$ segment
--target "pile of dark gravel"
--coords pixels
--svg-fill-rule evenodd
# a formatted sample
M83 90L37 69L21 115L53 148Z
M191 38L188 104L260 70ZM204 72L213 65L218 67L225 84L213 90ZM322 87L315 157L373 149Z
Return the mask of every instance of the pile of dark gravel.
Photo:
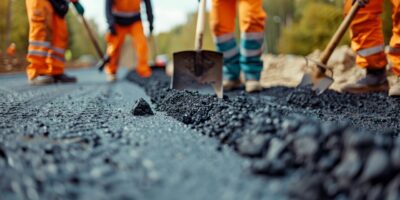
M282 87L271 88L258 94L250 95L240 92L232 92L220 100L216 96L204 95L188 91L179 91L168 89L169 81L162 73L156 71L153 77L145 80L138 77L133 73L127 75L128 80L135 82L145 88L157 110L164 112L205 135L216 138L223 144L230 146L240 154L252 160L251 170L256 174L271 176L290 176L293 181L290 185L290 195L296 198L305 199L323 199L327 198L348 199L400 199L400 138L394 137L399 132L399 114L395 108L400 104L398 100L389 98L383 94L363 95L345 95L330 91L320 96L316 96L307 88L294 89Z

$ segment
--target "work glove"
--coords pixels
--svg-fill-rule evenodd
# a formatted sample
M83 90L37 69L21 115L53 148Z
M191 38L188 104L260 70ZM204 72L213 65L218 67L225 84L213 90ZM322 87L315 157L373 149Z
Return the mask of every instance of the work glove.
M73 0L70 2L72 2L78 14L83 15L85 10L84 11L84 7L80 4L78 0Z
M353 0L352 4L353 4L357 1L359 2L359 6L362 8L366 6L367 3L368 5L369 0L357 0Z
M115 36L117 33L117 32L114 25L109 25L109 30L110 34Z

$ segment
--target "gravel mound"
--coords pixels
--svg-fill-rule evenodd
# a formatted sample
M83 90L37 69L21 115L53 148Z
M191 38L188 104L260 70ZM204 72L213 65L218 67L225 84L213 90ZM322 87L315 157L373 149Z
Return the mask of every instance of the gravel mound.
M383 94L361 95L340 94L333 91L329 91L320 96L316 96L307 88L296 89L281 87L268 89L258 94L250 95L238 91L229 93L222 99L209 95L202 95L196 92L184 91L179 91L168 89L169 81L161 72L156 71L153 77L145 80L138 77L133 73L127 74L127 79L144 87L158 111L162 111L191 127L204 135L217 138L222 145L228 145L240 154L251 159L252 164L250 168L253 173L265 176L286 177L291 177L291 181L289 194L294 198L303 199L400 199L400 138L396 137L400 129L399 124L400 114L395 112L400 104L400 100L389 98Z

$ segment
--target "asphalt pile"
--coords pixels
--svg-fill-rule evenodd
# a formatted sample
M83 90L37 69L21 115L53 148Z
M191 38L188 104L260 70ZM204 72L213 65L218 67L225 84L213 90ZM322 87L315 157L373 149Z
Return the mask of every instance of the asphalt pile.
M144 87L156 109L166 113L202 134L218 139L221 145L228 145L240 154L252 161L250 169L253 173L264 176L285 177L290 177L291 182L289 192L291 197L301 199L324 199L328 198L345 199L400 199L400 138L396 137L399 130L399 114L395 108L400 104L400 100L388 98L385 94L361 95L347 95L329 91L320 96L316 96L309 88L295 88L277 87L266 90L258 94L251 95L238 91L229 93L220 99L212 95L202 95L196 92L186 91L179 91L168 89L169 79L157 70L152 78L144 80L138 77L133 73L127 74L127 79Z

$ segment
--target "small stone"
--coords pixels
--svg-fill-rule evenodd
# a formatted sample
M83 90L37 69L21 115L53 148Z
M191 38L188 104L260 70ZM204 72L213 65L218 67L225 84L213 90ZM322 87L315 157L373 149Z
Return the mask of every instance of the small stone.
M348 150L345 154L343 159L339 164L334 170L333 173L337 178L342 179L352 180L359 174L361 169L362 169L362 162L359 156L356 151L352 150Z
M319 145L317 141L312 137L302 137L297 139L296 139L293 144L293 148L297 156L303 160L304 159L312 159L317 152L319 148Z
M365 165L363 172L361 176L361 181L369 181L376 178L383 178L384 175L390 172L390 159L387 153L382 150L375 150L370 154Z
M143 116L154 115L154 114L149 104L142 98L140 98L140 99L136 101L134 106L131 112L134 116Z
M262 156L263 153L268 145L269 137L268 137L264 135L254 135L256 136L251 135L250 136L246 136L240 139L240 141L238 143L238 150L240 154L247 156L254 157L258 157Z
M285 144L283 141L277 138L273 138L270 143L268 150L267 157L268 160L272 160L278 157L280 153L284 150L286 145Z

